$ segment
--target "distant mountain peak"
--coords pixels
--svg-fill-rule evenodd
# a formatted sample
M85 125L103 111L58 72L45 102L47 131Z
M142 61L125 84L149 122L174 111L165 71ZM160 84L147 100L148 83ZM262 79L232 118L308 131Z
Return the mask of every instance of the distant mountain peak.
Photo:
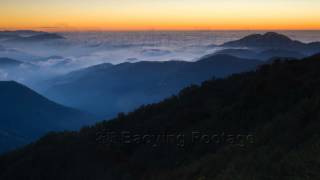
M282 34L275 32L266 32L266 33L261 36L270 37L284 37L288 39L291 39L286 36Z
M268 33L260 34L255 34L249 35L238 40L227 42L221 45L220 47L232 49L235 48L239 49L240 48L245 48L251 50L253 50L259 52L265 51L271 49L278 49L283 51L284 50L287 52L291 51L292 52L296 52L296 54L291 56L296 56L301 57L301 55L310 56L316 53L320 52L320 42L318 42L306 43L291 39L285 35L275 32L266 32Z
M294 41L292 40L288 37L282 34L281 34L274 32L268 32L262 35L261 36L262 39L267 40L274 40L278 41L289 42Z
M293 40L286 36L285 35L274 32L268 32L264 34L255 34L247 36L241 39L225 43L221 46L242 47L246 47L263 48L267 48L265 47L272 48L276 48L280 47L283 48L289 46L296 46L303 45L303 43L296 41Z
M249 35L241 39L280 39L293 41L290 38L282 34L274 32L267 32L264 34L255 34Z

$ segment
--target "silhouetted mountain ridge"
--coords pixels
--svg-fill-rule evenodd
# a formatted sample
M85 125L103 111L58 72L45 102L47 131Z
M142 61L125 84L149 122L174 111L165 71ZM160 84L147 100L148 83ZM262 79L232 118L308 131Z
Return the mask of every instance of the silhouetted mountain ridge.
M224 54L222 53L233 55L244 58L252 58L264 60L268 60L270 58L277 57L281 57L300 58L312 55L320 52L320 42L305 43L295 40L293 40L286 36L278 33L272 32L268 32L264 34L255 34L247 36L238 40L227 42L221 45L220 47L228 48L217 52L217 54Z
M288 47L298 47L305 44L298 41L291 40L290 38L284 35L278 33L272 32L268 32L264 34L256 34L247 36L239 40L224 43L222 46L239 47L246 47L265 48L275 48L279 47L283 48Z

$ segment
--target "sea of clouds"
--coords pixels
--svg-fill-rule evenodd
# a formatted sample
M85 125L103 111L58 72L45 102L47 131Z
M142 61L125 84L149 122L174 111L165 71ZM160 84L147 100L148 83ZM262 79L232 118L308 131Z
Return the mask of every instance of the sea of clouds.
M191 61L195 61L205 55L213 53L222 49L216 46L227 41L235 40L250 34L259 33L264 32L248 31L188 31L184 32L156 31L142 31L140 32L60 32L59 34L65 37L65 39L32 43L14 43L0 42L0 57L6 57L21 61L27 64L9 72L5 69L0 69L0 80L15 80L25 82L25 83L44 80L79 69L103 63L108 63L117 64L125 62L152 61L167 61L172 60ZM307 42L318 40L310 32L289 32L281 32L295 39Z

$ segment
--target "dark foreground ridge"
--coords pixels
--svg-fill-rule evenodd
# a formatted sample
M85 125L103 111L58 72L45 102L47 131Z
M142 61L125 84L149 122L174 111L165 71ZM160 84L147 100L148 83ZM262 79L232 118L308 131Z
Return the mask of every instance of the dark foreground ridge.
M200 86L191 86L181 91L178 95L165 100L161 103L145 106L127 115L121 114L115 120L102 122L93 127L87 127L78 132L69 132L48 134L39 141L22 149L0 157L0 179L10 180L19 179L45 180L72 179L98 180L102 179L119 180L205 180L266 179L281 180L304 179L320 179L320 142L319 138L320 120L320 56L314 56L300 61L276 61L269 65L264 65L254 72L244 73L224 79L216 79L205 82Z

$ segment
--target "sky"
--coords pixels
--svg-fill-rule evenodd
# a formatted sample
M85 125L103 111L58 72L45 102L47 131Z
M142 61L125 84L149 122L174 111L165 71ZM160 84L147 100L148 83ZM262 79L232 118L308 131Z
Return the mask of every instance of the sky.
M32 29L52 31L85 30L272 30L320 30L320 0L0 0L0 29Z

